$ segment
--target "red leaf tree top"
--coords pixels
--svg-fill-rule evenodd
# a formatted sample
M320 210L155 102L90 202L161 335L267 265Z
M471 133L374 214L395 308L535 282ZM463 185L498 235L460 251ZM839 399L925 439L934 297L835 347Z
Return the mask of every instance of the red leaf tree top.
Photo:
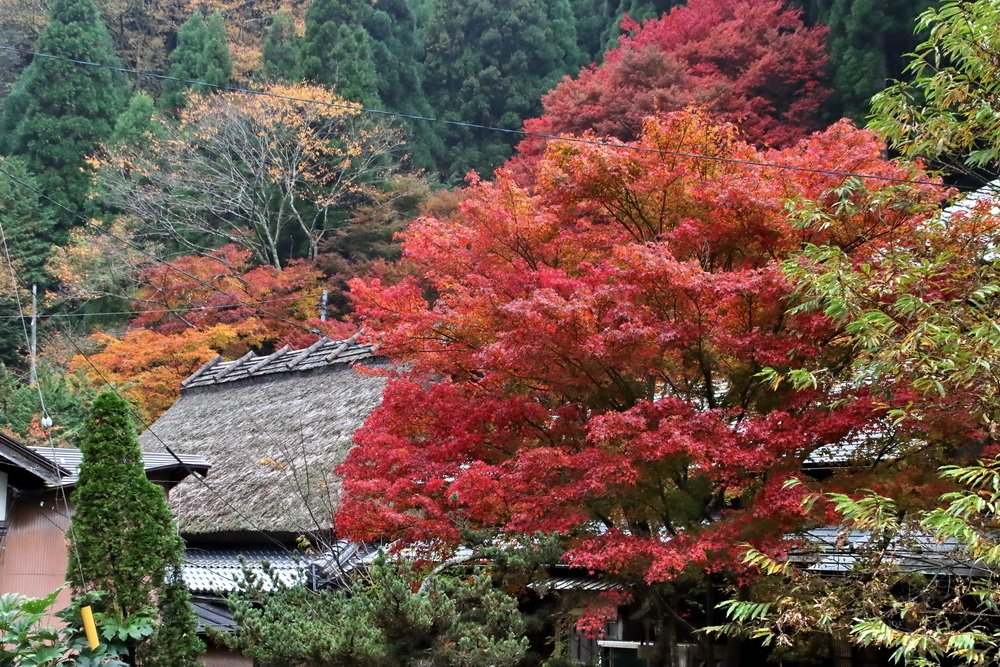
M575 79L567 77L543 98L543 116L525 121L525 131L547 134L579 134L590 130L597 136L633 140L641 134L643 118L653 113L680 110L691 104L702 104L723 119L736 122L747 140L762 145L787 146L820 127L818 112L829 92L824 82L826 62L826 27L807 27L801 20L801 10L791 8L782 0L692 0L657 19L646 20L641 26L630 20L622 24L631 34L622 37L619 46L606 52L603 64L584 67ZM545 140L529 138L520 143L518 161L537 158L544 149Z
M775 389L754 376L765 366L788 369L847 360L852 352L838 343L836 327L821 315L791 313L794 300L778 264L806 243L830 243L851 250L865 240L907 233L938 198L936 188L907 188L909 205L890 195L900 185L811 172L767 169L752 164L666 155L650 149L904 177L914 176L914 168L882 160L877 138L844 122L785 150L761 150L736 139L734 129L691 110L648 120L634 150L554 143L538 163L527 188L502 169L494 182L475 182L454 219L421 218L404 234L404 257L421 275L393 284L358 279L351 284L356 310L380 350L407 365L390 379L383 402L356 436L357 445L340 471L346 479L338 526L354 539L390 538L427 545L454 546L468 529L523 533L556 532L566 536L569 562L661 582L689 568L732 569L743 541L775 545L785 529L800 519L800 491L782 486L815 448L881 426L887 405L861 392ZM830 211L822 225L797 225L787 202L807 200Z

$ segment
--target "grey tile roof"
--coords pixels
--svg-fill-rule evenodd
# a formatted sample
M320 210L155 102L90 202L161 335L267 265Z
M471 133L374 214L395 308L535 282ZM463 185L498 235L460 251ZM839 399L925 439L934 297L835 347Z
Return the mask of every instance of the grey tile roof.
M621 589L620 585L613 582L594 577L572 576L562 576L541 580L531 584L531 588L539 592L560 591L581 591L598 592Z
M79 449L55 447L29 447L33 452L53 465L50 485L71 487L77 483L83 456ZM210 465L203 457L195 455L179 455L180 462L168 453L150 452L143 452L143 463L147 475L154 476L158 472L177 471L177 475L172 477L176 482L191 472L195 472L203 476L208 472Z
M350 339L341 341L323 337L307 348L299 350L292 350L286 346L269 355L258 355L251 352L234 361L223 362L218 356L182 382L182 389L215 385L282 373L307 371L322 367L353 363L374 357L374 352L372 346L359 344Z
M1000 178L989 182L982 187L968 194L953 204L943 209L940 216L943 221L948 221L954 214L971 212L978 206L984 202L994 202L990 210L994 215L1000 212Z
M264 573L264 563L268 564L280 583L287 586L304 585L318 586L343 585L349 582L349 574L378 548L373 545L361 545L343 539L321 555L311 555L274 548L190 548L186 551L181 570L183 580L192 594L223 594L235 591L244 583L246 569L259 575Z
M185 554L181 569L182 578L191 593L224 594L237 590L244 581L245 568L256 574L264 573L263 563L269 564L279 581L286 586L302 585L308 582L307 576L311 562L308 558L277 549L245 549L205 550L189 549Z
M919 448L927 443L916 440L902 440L895 437L890 427L884 426L874 426L868 430L855 433L840 441L820 446L810 453L803 463L805 468L828 468L848 466L852 464L861 464L870 465L875 462L897 460L915 448Z

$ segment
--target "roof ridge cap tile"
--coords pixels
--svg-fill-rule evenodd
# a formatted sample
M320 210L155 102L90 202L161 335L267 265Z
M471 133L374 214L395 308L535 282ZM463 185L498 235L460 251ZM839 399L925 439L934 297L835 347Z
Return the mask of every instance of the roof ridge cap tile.
M272 362L277 360L287 354L291 349L291 345L287 344L269 355L260 358L260 361L250 366L247 370L247 375L251 376L260 371Z
M331 340L328 336L323 336L307 348L303 349L298 352L299 356L288 364L288 370L293 370L303 363L311 354Z
M229 363L217 374L213 376L212 381L217 383L224 378L243 365L247 361L257 356L253 351L248 351L248 352L235 361Z
M222 359L221 355L217 354L214 358L201 366L200 368L187 378L181 382L181 386L185 387L199 378L219 363Z

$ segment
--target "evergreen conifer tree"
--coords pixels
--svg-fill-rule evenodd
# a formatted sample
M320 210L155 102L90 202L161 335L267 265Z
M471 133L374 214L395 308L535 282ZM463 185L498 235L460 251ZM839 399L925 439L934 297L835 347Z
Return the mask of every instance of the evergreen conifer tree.
M179 79L199 81L218 86L228 85L232 76L232 62L226 39L226 32L223 17L219 12L214 12L206 19L201 12L196 10L179 30L177 47L170 56L169 74ZM174 110L182 108L189 85L181 82L167 80L165 84L161 103L164 108ZM210 92L212 88L198 87L199 92Z
M527 0L499 3L489 0L438 0L425 32L427 78L425 86L428 99L437 116L442 118L519 129L523 119L537 113L540 108L540 95L580 62L574 22L565 18L573 15L568 0L553 0L543 3ZM487 173L498 166L510 153L512 139L498 133L443 126L440 130L444 146L437 159L442 175L451 180L459 179L471 168Z
M332 87L342 97L368 105L379 104L378 85L378 75L374 58L372 39L361 23L370 8L364 0L314 0L306 15L306 27L302 50L303 56L302 65L304 77L313 82Z
M372 39L374 61L378 75L377 89L379 97L387 109L413 115L432 116L433 112L427 100L424 90L424 71L416 21L408 0L380 0L365 12L361 22ZM433 153L438 150L436 130L430 123L422 121L406 121L410 157L414 165L427 169L433 166Z
M833 117L847 116L862 123L868 115L871 97L883 89L888 79L900 76L904 63L904 55L913 49L918 40L913 33L916 16L932 4L929 0L807 0L803 3L810 18L829 26L829 47L831 76L835 91L834 106L831 110Z
M38 180L29 170L22 158L11 157L1 160L4 173L0 173L0 219L11 256L17 269L19 280L23 286L38 285L41 290L50 286L51 279L45 267L51 251L52 239L50 233L55 223L53 211L38 194L40 187Z
M155 132L156 126L153 121L155 106L152 97L144 91L139 91L133 95L126 108L119 117L116 123L110 143L114 145L139 145Z
M105 391L95 399L82 431L80 447L83 455L78 482L71 498L75 508L70 531L70 550L79 554L79 564L75 557L70 559L67 576L76 593L89 589L106 591L106 602L112 611L126 618L159 599L161 612L156 655L149 651L151 663L159 656L170 656L172 665L195 665L200 643L189 639L196 633L193 616L179 611L186 601L186 589L165 586L166 575L181 563L183 546L167 504L164 490L146 478L139 445L126 401L112 391ZM168 645L165 638L174 638L178 643Z
M292 16L287 12L283 10L276 14L264 40L262 56L262 66L261 73L266 80L295 82L301 79L301 38L296 34Z
M11 153L24 157L46 195L73 211L83 212L91 176L85 160L100 142L108 138L125 99L125 87L122 75L104 67L82 67L66 60L42 57L34 59L24 71L5 103L4 117L0 124L0 133L10 137L4 142ZM91 0L54 0L48 22L39 37L36 50L48 54L116 66L120 64L114 53L107 29ZM52 242L61 243L74 218L63 212L44 236Z

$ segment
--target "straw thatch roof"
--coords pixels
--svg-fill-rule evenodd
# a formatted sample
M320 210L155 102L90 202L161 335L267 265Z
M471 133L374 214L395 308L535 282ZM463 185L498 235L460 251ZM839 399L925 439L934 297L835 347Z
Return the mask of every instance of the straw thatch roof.
M251 354L232 362L211 361L185 381L179 400L140 437L144 449L162 451L163 442L176 450L203 456L213 467L207 486L196 479L185 480L170 493L170 502L180 529L189 539L262 531L292 535L328 531L340 485L332 470L343 461L352 445L354 432L380 400L384 379L358 371L355 364L374 365L381 363L369 346L323 338L308 349L293 351L285 348L266 357Z

